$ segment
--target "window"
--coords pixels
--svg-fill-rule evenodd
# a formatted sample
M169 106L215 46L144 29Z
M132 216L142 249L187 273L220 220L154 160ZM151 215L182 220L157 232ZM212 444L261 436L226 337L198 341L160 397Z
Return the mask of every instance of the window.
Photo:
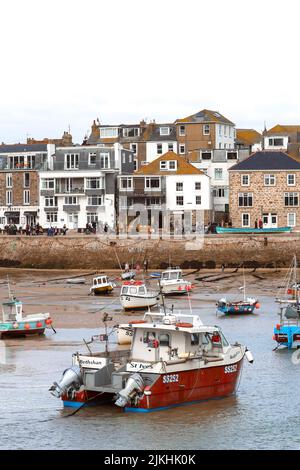
M290 227L295 227L296 225L296 214L294 213L288 213L287 216L287 225Z
M133 190L133 178L129 177L121 177L120 180L120 190Z
M176 170L177 168L177 161L169 161L169 170Z
M213 191L213 196L218 198L222 198L227 197L227 190L224 188L214 188Z
M78 169L79 165L79 154L65 154L65 169Z
M45 207L57 207L58 205L57 201L57 197L45 197Z
M138 128L124 128L123 131L123 136L126 137L135 137L140 135L140 129Z
M223 179L223 169L221 168L215 168L214 175L216 180L220 180Z
M110 168L110 164L109 153L100 153L100 167L103 169L108 169Z
M200 195L196 195L196 205L201 205L201 196Z
M169 162L165 161L161 161L160 164L160 170L166 170L167 168L167 163Z
M134 160L134 171L136 171L138 167L138 163L137 160Z
M180 125L179 130L179 136L185 136L185 127L184 125Z
M253 193L239 193L238 196L238 203L239 207L252 207L253 203Z
M114 127L110 128L100 128L100 138L111 138L118 137L118 128Z
M6 191L6 205L12 205L12 192L13 191L10 190Z
M24 173L24 186L25 188L29 188L30 186L30 173Z
M23 197L23 201L24 205L29 205L30 203L30 190L26 190L28 189L24 190Z
M241 175L241 185L244 186L249 186L250 184L250 176L247 174L243 174L245 175Z
M183 191L183 182L176 182L176 191Z
M179 147L179 153L181 154L185 154L185 144L180 144Z
M160 170L166 170L170 171L177 170L177 161L165 161L165 160L160 162Z
M102 177L89 177L91 178L86 178L85 181L86 189L104 189L104 178Z
M92 166L96 165L96 157L97 155L94 151L93 153L89 153L89 162L88 160L89 165L94 165Z
M269 141L269 146L279 147L283 147L284 143L284 139L282 138L270 138Z
M169 347L170 345L170 338L169 334L163 333L162 332L159 336L159 344L160 346L164 346Z
M290 186L295 186L296 178L295 179L295 174L288 174L287 177L287 185Z
M266 174L265 176L264 174L264 185L267 186L275 186L276 182L276 178L275 175L270 174Z
M168 127L160 127L160 135L162 136L169 135L170 133L170 128Z
M168 149L169 153L170 151L174 151L174 144L172 143L168 143Z
M210 133L210 126L209 124L205 124L203 127L203 134L205 135L209 135Z
M132 143L131 145L130 143L130 148L135 156L137 153L137 145L136 143Z
M250 227L250 214L248 213L243 213L242 216L242 227Z
M8 174L6 174L6 187L8 188L12 188L12 174L10 173Z
M201 190L201 182L195 182L195 189L196 191Z
M150 197L145 200L145 205L149 206L153 205L151 206L159 206L161 205L161 201L159 197Z
M87 223L98 222L98 214L95 212L91 212L87 213Z
M211 160L212 158L212 152L201 152L201 156L202 160Z
M297 192L286 192L288 193L284 193L285 206L299 206L299 193Z
M76 205L78 204L78 200L77 197L73 196L69 196L65 197L65 205Z
M182 196L176 196L176 204L180 206L183 206L184 204L184 197Z
M192 333L191 336L191 345L195 346L198 345L199 345L199 334Z
M44 190L50 189L54 189L54 179L42 179L41 182L41 188Z
M227 159L230 160L237 160L238 156L237 152L227 152ZM229 147L230 149L230 144Z
M219 127L219 135L222 135L222 125L217 126Z
M46 215L46 219L48 223L50 223L57 222L58 218L57 216L57 212L47 212Z
M102 196L97 195L93 195L88 197L88 201L87 205L90 206L101 206L102 204Z
M162 144L157 144L157 154L162 154L163 152L162 148Z
M156 178L146 177L145 180L145 189L148 190L160 190L160 178Z
M126 164L126 155L124 151L122 154L122 164Z

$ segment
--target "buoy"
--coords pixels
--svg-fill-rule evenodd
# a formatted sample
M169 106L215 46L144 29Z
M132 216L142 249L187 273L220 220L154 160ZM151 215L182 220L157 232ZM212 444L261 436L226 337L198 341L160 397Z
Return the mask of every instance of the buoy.
M16 329L20 326L19 325L18 323L14 323L13 326L14 329Z
M45 323L48 325L52 324L52 320L53 319L49 318L47 319L46 319Z
M277 324L276 327L277 330L280 330L281 329L281 325L279 324Z
M24 327L25 327L26 330L29 330L31 328L30 324L26 323Z
M134 324L138 324L147 323L146 320L133 320L131 321L130 321L129 325Z
M256 303L255 306L256 309L259 309L260 308L260 304L258 303Z
M254 359L252 353L247 349L246 348L245 355L249 363L253 363L254 361Z
M43 326L41 322L37 322L36 325L37 328L41 328Z

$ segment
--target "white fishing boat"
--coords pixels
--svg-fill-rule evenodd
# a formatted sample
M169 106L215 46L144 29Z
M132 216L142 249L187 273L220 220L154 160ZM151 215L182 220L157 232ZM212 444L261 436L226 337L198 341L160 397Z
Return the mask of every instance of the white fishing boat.
M120 301L122 306L125 310L130 309L141 309L146 308L146 309L155 305L159 302L160 298L158 291L154 291L150 289L146 286L144 282L140 281L127 281L122 284L120 295Z
M190 281L184 280L182 274L182 270L178 267L174 268L170 267L165 271L162 272L159 282L160 287L163 294L168 295L181 294L185 294L192 289L192 284Z
M98 276L93 279L93 284L91 288L90 289L90 293L95 295L99 295L112 292L115 286L112 282L111 283L106 275L101 275L103 276Z

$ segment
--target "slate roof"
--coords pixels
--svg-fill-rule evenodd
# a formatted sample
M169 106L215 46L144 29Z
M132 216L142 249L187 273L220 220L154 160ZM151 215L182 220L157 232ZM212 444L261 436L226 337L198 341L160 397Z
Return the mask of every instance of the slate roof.
M281 151L259 151L252 154L246 159L231 167L228 171L241 171L248 170L246 171L269 170L300 170L300 162L286 153Z
M176 120L176 123L187 123L185 122L194 123L220 123L233 125L235 124L222 115L217 111L214 111L205 109L196 113L185 118L180 119Z
M185 159L174 152L168 152L163 155L150 163L144 166L139 170L134 173L134 175L176 175L201 174L205 174L194 166L186 161ZM171 171L173 170L160 170L160 162L163 161L177 160L177 170Z
M0 154L14 153L23 152L47 152L47 144L13 144L9 145L3 144L4 145L0 145Z

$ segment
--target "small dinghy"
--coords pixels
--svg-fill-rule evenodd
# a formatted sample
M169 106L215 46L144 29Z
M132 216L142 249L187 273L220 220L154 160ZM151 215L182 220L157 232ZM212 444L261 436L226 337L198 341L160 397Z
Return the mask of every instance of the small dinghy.
M91 288L90 289L90 293L95 295L99 295L108 293L112 292L115 286L112 282L109 281L107 276L105 275L101 275L103 276L98 276L93 279L93 284Z
M81 284L85 284L86 282L87 281L83 278L73 278L75 279L69 278L71 279L67 279L66 283L69 284L76 284L74 285Z
M243 299L236 301L229 301L226 297L219 300L216 304L218 311L224 314L252 314L256 308L257 309L261 306L256 298L246 297L246 287L244 271L243 270L244 285L239 289L243 290Z
M182 275L182 271L179 267L173 268L169 267L166 271L162 271L159 283L162 293L166 295L185 294L192 289L192 282L184 280Z
M130 272L125 272L121 274L121 279L125 281L128 281L134 279L136 274L134 271L128 271Z
M141 281L125 281L122 286L120 296L120 301L122 306L125 310L132 309L140 309L152 307L158 303L160 299L158 291L149 290L145 283Z

